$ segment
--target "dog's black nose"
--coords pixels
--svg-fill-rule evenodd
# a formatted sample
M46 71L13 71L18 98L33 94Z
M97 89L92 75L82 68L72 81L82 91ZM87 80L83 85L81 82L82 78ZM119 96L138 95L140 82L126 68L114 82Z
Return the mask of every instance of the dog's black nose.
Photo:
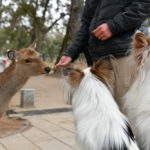
M46 73L48 73L52 70L48 67L46 67L45 70Z

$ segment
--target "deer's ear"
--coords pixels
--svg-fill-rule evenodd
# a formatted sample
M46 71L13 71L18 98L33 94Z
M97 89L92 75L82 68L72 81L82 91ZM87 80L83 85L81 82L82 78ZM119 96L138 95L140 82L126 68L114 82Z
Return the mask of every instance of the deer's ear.
M81 70L77 69L73 69L69 71L68 70L67 76L68 74L69 85L70 83L71 87L75 88L76 87L79 85L84 75L84 74Z
M8 58L11 60L16 60L18 55L18 52L14 50L9 50L7 53Z
M34 49L36 48L36 43L34 42L28 47Z
M135 34L134 41L134 48L139 49L137 48L142 48L148 45L147 38L144 34L145 33L143 33L139 31L138 30Z

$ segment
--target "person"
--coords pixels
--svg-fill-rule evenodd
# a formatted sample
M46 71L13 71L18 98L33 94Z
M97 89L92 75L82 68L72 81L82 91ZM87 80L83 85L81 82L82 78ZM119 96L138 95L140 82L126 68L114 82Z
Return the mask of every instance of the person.
M134 33L138 30L142 31L143 33L148 34L148 19L147 19L150 15L150 0L112 0L114 1L106 0L86 0L85 5L83 12L82 19L82 24L80 28L74 41L64 53L60 60L56 65L56 69L67 66L76 59L77 59L80 53L85 53L88 58L88 63L90 66L94 62L105 56L112 55L117 59L118 65L115 66L115 71L117 75L116 83L115 96L118 99L125 93L129 86L129 81L127 81L126 77L129 76L129 71L127 65L129 57L128 56L132 48L131 41L132 43Z

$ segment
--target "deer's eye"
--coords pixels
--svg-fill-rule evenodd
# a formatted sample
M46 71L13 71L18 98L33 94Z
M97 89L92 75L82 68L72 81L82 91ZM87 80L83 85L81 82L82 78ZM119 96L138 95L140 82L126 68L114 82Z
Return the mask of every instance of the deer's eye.
M27 59L25 59L26 64L27 63L31 63L31 60Z

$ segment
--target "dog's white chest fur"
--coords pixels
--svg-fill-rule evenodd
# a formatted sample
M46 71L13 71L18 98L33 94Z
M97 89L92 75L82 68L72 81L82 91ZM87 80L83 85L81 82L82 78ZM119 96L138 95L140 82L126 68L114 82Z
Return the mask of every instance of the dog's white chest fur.
M79 86L75 91L74 95L73 96L73 109L76 126L77 134L77 139L82 150L126 150L125 147L128 150L138 150L138 148L136 144L132 138L133 138L130 132L130 128L128 122L125 117L119 110L110 92L107 87L90 72L90 68L84 70L84 76Z

